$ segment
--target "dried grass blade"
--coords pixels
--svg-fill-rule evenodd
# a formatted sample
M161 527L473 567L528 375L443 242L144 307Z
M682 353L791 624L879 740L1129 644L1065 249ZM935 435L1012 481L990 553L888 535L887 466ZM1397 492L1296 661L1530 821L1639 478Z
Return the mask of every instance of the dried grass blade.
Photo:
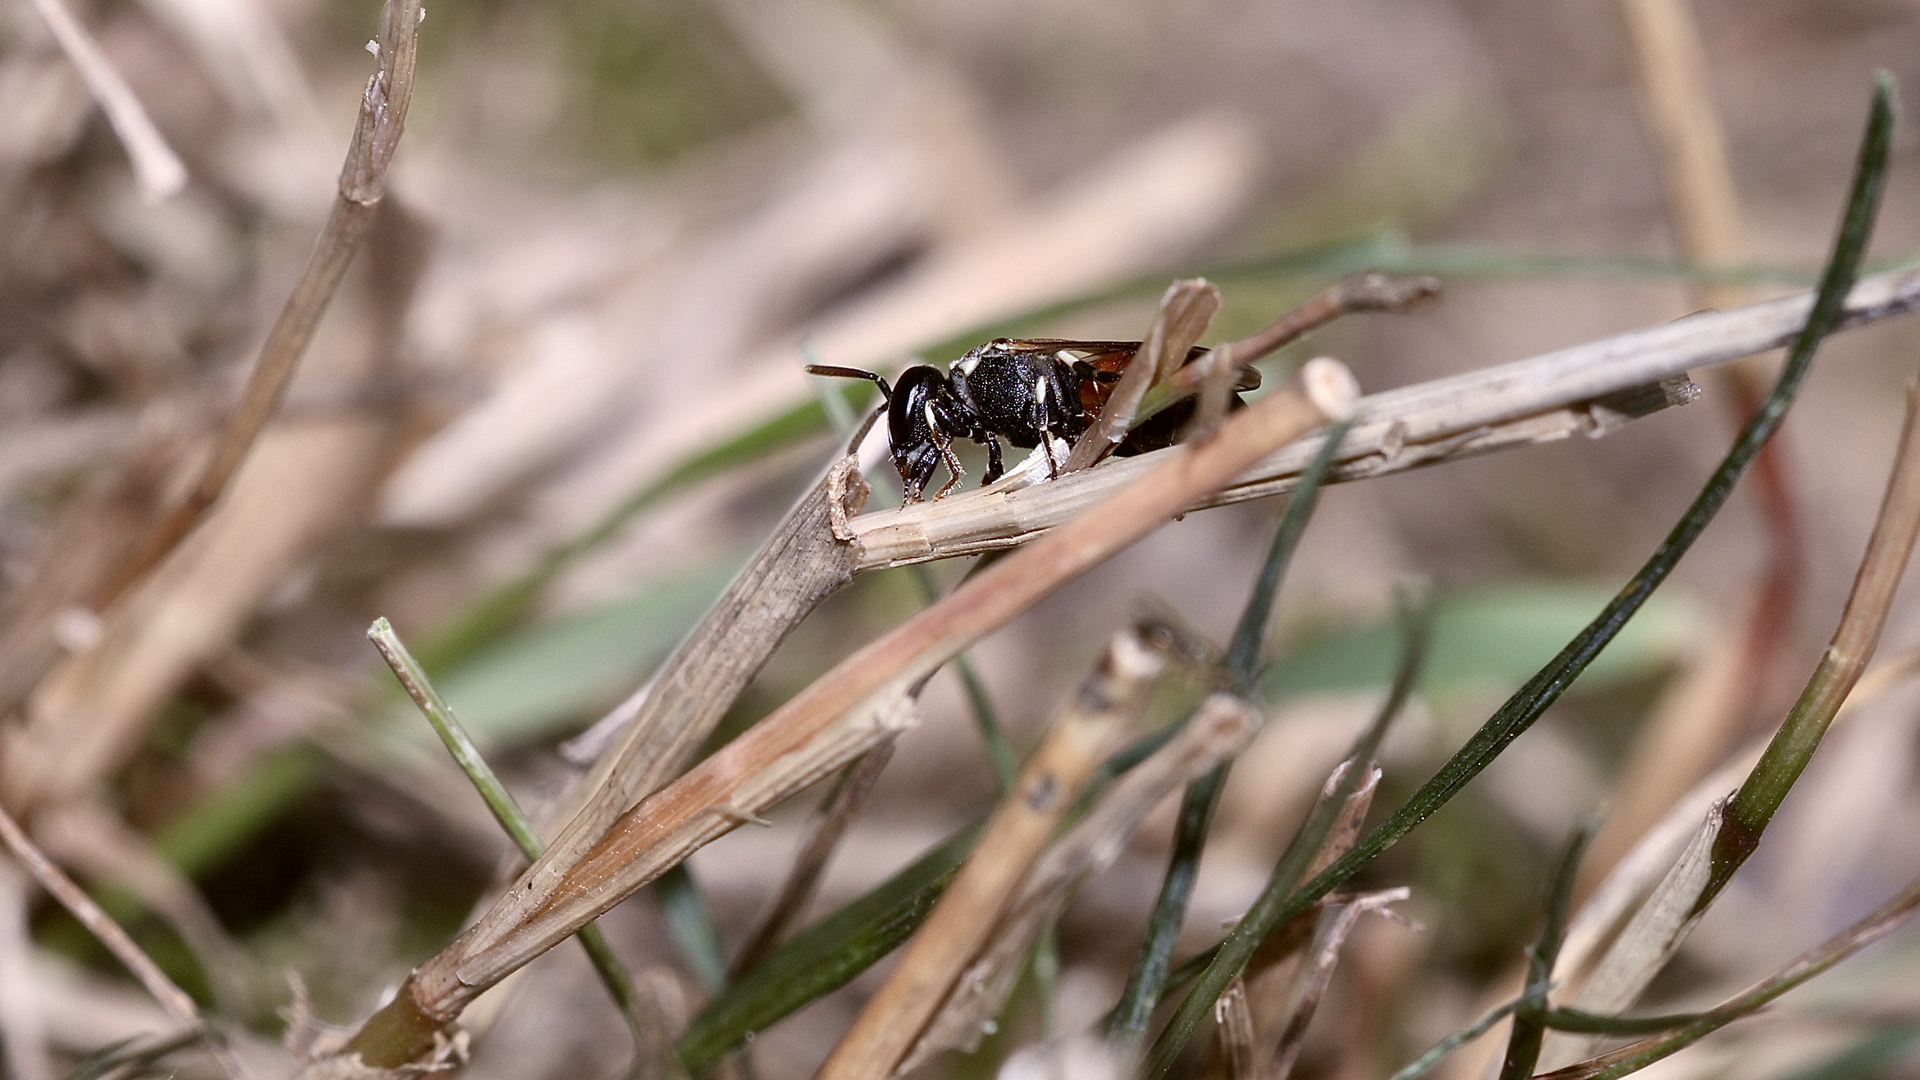
M1776 427L1804 379L1818 345L1838 319L1870 237L1883 190L1893 125L1891 76L1876 77L1870 114L1842 223L1814 304L1772 393L1744 429L1691 506L1644 566L1588 627L1508 700L1426 784L1350 853L1296 891L1269 890L1228 937L1158 1039L1147 1070L1150 1077L1164 1076L1226 983L1239 972L1261 939L1276 926L1298 915L1441 807L1542 715L1545 710L1611 640L1666 577L1724 503L1736 481Z
M1745 1017L1901 926L1920 905L1920 881L1916 881L1887 903L1846 930L1804 954L1744 992L1702 1015L1683 1029L1672 1034L1650 1038L1579 1064L1540 1075L1539 1080L1615 1080L1663 1059L1740 1018Z
M1243 979L1234 979L1215 1004L1216 1027L1219 1044L1229 1080L1255 1080L1257 1073L1254 1042L1255 1038L1254 1022L1247 998L1247 990Z
M1080 471L1094 465L1118 446L1134 423L1139 406L1151 387L1179 368L1218 310L1222 302L1218 289L1203 278L1174 281L1163 294L1154 320L1140 347L1091 428L1080 437L1062 465L1062 472Z
M1367 272L1343 280L1319 292L1254 335L1213 348L1219 358L1208 364L1195 363L1169 373L1161 384L1152 389L1140 406L1137 419L1142 420L1222 379L1229 387L1237 371L1343 316L1361 312L1403 313L1418 309L1438 297L1442 287L1437 279L1424 276L1404 277Z
M1265 1056L1268 1062L1260 1074L1263 1080L1287 1080L1304 1046L1305 1033L1329 985L1342 948L1362 915L1407 899L1412 893L1406 886L1347 897L1323 907L1307 952L1306 961L1298 972L1284 1023L1278 1028L1274 1050Z
M249 957L226 931L191 879L106 806L93 800L44 808L34 817L34 837L44 850L83 876L121 889L163 919L180 938L205 974L220 1011L232 1016L249 1016L255 1011L248 977ZM102 905L111 912L112 900Z
M0 841L27 872L92 934L125 967L176 1021L198 1032L207 1032L207 1026L192 998L179 988L90 896L39 851L11 815L0 808ZM217 1040L208 1039L209 1050L232 1080L244 1080L246 1074L234 1057Z
M1177 787L1243 749L1258 730L1261 716L1249 704L1228 694L1216 694L1164 745L1126 774L1037 863L1015 902L992 932L990 944L970 963L915 1046L903 1059L898 1071L907 1073L942 1050L975 1048L989 1021L998 1014L1017 979L1023 960L1048 923L1057 916L1075 890L1089 876L1111 864L1154 807Z
M1571 1004L1580 1009L1605 1015L1627 1008L1670 960L1735 871L1755 849L1774 812L1812 756L1870 659L1920 530L1920 383L1909 389L1907 418L1883 503L1838 628L1796 705L1732 799L1715 806L1690 846L1606 954ZM1586 1052L1592 1041L1576 1047L1570 1038L1556 1041L1554 1061Z
M386 0L377 41L378 68L366 85L354 135L340 175L336 200L301 277L268 334L242 398L187 497L159 520L139 547L92 592L88 604L96 612L103 610L178 545L223 493L279 405L320 320L368 230L385 190L387 173L402 133L412 93L423 0Z
M785 636L825 598L853 579L851 546L835 540L829 527L832 514L831 470L800 497L768 539L701 620L659 668L653 679L616 711L632 714L591 768L571 789L580 808L561 817L568 822L510 896L482 920L483 932L497 936L499 929L518 923L553 897L568 869L594 847L614 821L682 769Z
M55 1075L47 1042L47 1024L42 1005L34 991L31 964L34 948L29 927L29 908L32 891L26 875L9 865L0 864L0 1053L4 1053L7 1074L17 1080L51 1080Z
M1635 66L1646 122L1656 144L1670 217L1685 255L1696 265L1726 267L1744 262L1748 254L1739 201L1729 162L1725 137L1713 106L1702 43L1687 0L1622 0L1621 6L1637 62ZM1701 288L1699 298L1705 306L1719 307L1740 302L1740 290L1727 286Z
M542 842L533 824L491 768L464 727L384 616L372 623L367 636L475 788L503 830L530 862L541 854ZM583 926L577 935L604 986L635 1038L635 1062L639 1062L647 1052L644 1035L651 1029L633 978L597 926Z
M1137 629L1117 633L1094 671L1083 682L1021 773L1018 783L993 816L972 856L904 951L895 968L820 1068L819 1080L873 1080L893 1074L945 1000L966 964L987 942L1001 914L1113 740L1144 709L1150 689L1165 666L1166 655Z
M1726 792L1734 789L1757 762L1768 740L1755 740L1684 795L1652 829L1647 830L1583 902L1571 924L1555 972L1562 985L1579 985L1600 957L1600 950L1679 858L1702 821ZM1836 718L1836 723L1899 682L1920 671L1920 648L1908 648L1875 664L1860 679Z
M1635 912L1592 973L1567 1002L1569 1008L1596 1014L1614 1014L1629 1007L1677 951L1699 917L1695 909L1710 876L1712 847L1722 827L1725 799L1715 801L1689 843L1647 900ZM1558 1033L1546 1039L1537 1059L1551 1069L1589 1053L1598 1039Z
M1522 445L1604 434L1613 427L1593 404L1610 395L1794 343L1806 324L1815 296L1802 293L1733 310L1707 313L1529 358L1366 396L1357 406L1355 426L1336 462L1332 482L1367 479ZM851 522L861 548L859 569L902 565L1019 546L1156 466L1155 454L1146 454L1021 490L993 488L964 492L936 502L864 515ZM1826 327L1832 333L1920 308L1920 270L1900 270L1862 278ZM1193 510L1293 491L1300 472L1320 448L1318 438L1292 443L1264 459L1215 496L1195 503Z

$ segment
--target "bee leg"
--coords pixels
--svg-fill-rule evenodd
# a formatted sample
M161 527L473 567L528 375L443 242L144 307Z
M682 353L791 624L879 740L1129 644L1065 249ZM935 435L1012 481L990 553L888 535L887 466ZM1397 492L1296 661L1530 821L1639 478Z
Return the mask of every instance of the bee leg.
M936 500L943 497L961 483L964 475L961 464L951 449L951 440L943 434L936 433L935 444L943 461L950 472L950 478L936 493L934 497Z
M1057 479L1060 474L1059 465L1052 448L1052 427L1048 410L1049 389L1047 380L1043 377L1035 380L1031 425L1039 435L1039 441L1048 464L1050 479Z
M999 440L992 434L983 432L980 440L986 445L990 465L982 481L983 486L992 484L1004 474L1003 453Z

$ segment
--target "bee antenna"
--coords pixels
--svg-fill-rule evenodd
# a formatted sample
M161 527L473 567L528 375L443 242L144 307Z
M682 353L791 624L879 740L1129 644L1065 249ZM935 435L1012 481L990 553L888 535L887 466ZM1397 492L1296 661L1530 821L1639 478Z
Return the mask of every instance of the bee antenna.
M877 373L861 369L829 365L808 364L805 369L808 374L819 376L863 379L875 383L884 397L890 400L892 391L888 381Z

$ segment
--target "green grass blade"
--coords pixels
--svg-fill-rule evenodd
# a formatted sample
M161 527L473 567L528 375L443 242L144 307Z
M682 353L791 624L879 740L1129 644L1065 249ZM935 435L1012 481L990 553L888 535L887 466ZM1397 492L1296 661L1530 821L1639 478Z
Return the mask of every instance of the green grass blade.
M875 889L798 934L760 964L745 973L697 1014L676 1046L686 1069L696 1073L708 1068L753 1035L822 996L846 984L909 937L931 909L977 840L981 827L976 825L952 836Z
M682 863L663 873L653 886L670 931L697 977L709 994L718 993L727 984L727 965L717 932L708 909L691 874Z
M1803 381L1820 341L1830 329L1855 278L1878 209L1892 131L1891 88L1885 77L1876 82L1872 111L1841 229L1808 319L1772 392L1745 426L1698 496L1656 551L1607 607L1541 671L1506 702L1410 800L1339 860L1298 891L1267 889L1230 935L1178 1008L1150 1054L1147 1072L1152 1078L1165 1075L1216 999L1270 930L1301 913L1437 811L1537 720L1661 584L1725 502L1742 473L1777 426Z
M1799 957L1754 986L1718 1006L1699 1015L1681 1029L1618 1049L1594 1059L1546 1075L1557 1080L1616 1080L1662 1060L1734 1022L1752 1014L1903 925L1920 906L1920 881L1916 881L1888 902L1832 938Z
M1388 1080L1416 1080L1434 1068L1442 1060L1460 1047L1481 1037L1520 1005L1520 999L1516 998L1490 1011L1470 1026L1444 1038L1419 1057L1393 1074Z
M1107 1033L1121 1056L1129 1058L1143 1040L1148 1023L1164 990L1174 948L1188 908L1213 817L1231 765L1226 762L1186 786L1179 809L1172 855L1148 922L1147 931ZM1318 493L1351 422L1332 427L1279 517L1275 533L1233 635L1227 658L1228 677L1238 692L1245 694L1254 684L1265 648L1275 598L1293 553L1316 504Z
M1571 1008L1552 1008L1544 1011L1542 1017L1546 1026L1554 1030L1616 1036L1656 1034L1695 1024L1705 1018L1705 1013L1670 1014L1639 1017L1601 1015Z
M544 845L529 819L492 770L456 716L434 688L425 671L394 632L387 618L376 618L367 635L427 719L509 837L529 861L537 860ZM626 970L597 926L589 924L576 933L598 974L636 1039L636 1060L644 1024L640 1016L638 997L631 974Z
M963 829L879 886L794 937L755 968L743 974L696 1017L678 1045L683 1063L691 1070L705 1069L755 1033L851 980L914 932L978 837L980 824ZM1112 781L1149 757L1179 731L1178 723L1139 738L1106 758L1090 777L1081 804L1092 804Z
M1533 1074L1548 1026L1546 1016L1553 969L1565 937L1569 909L1580 860L1594 832L1594 821L1584 821L1575 828L1558 860L1547 895L1544 925L1538 940L1530 955L1527 981L1510 1035L1501 1074L1501 1080L1528 1080Z

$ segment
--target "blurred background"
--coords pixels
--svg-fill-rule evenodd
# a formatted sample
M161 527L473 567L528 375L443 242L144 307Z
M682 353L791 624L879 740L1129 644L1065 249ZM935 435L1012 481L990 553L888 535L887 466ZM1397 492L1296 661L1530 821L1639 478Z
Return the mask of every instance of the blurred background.
M331 198L379 15L372 0L104 0L75 7L189 170L184 191L144 201L123 149L32 5L7 8L0 56L0 635L50 626L66 655L42 681L8 689L0 797L201 1001L250 1030L242 1047L270 1076L292 969L323 1020L344 1025L448 938L508 860L505 842L363 639L371 618L390 616L525 801L538 805L571 775L562 745L641 683L833 451L828 415L801 365L944 362L993 334L1137 338L1169 278L1204 272L1226 297L1210 342L1249 333L1327 283L1364 268L1438 275L1446 295L1421 313L1352 317L1266 364L1269 385L1310 354L1337 355L1375 392L1682 317L1705 302L1676 238L1620 8L1613 0L1386 2L800 0L473 0L428 5L417 92L389 197L281 412L216 514L160 572L99 621L61 600L177 496L299 270ZM1379 919L1358 930L1302 1058L1301 1076L1381 1077L1503 996L1535 929L1542 878L1571 822L1604 802L1644 826L1734 747L1776 724L1830 635L1880 497L1920 331L1899 319L1832 342L1781 438L1784 502L1742 492L1606 661L1458 800L1364 875L1369 886L1409 883L1422 932ZM1657 543L1723 450L1735 423L1734 384L1700 375L1706 396L1616 432L1328 490L1281 595L1270 725L1234 772L1187 927L1183 953L1210 943L1250 900L1390 670L1392 589L1426 581L1439 599L1435 651L1416 706L1388 745L1381 807L1392 807L1587 619ZM1920 87L1920 5L1906 0L1700 0L1695 6L1744 223L1741 296L1774 295L1808 283L1831 239L1876 67ZM1761 849L1655 991L1662 1009L1709 1003L1875 907L1920 869L1913 693L1895 688L1837 728ZM1245 597L1277 507L1263 502L1190 515L1049 599L973 653L993 701L1022 750L1128 613L1151 598L1223 641ZM11 1075L37 1080L165 1020L68 918L11 872L0 886L0 1030ZM1801 992L1796 1017L1739 1028L1665 1066L1673 1075L1880 1076L1918 1068L1920 939L1906 934ZM829 871L815 914L855 897L991 805L995 784L958 685L943 675ZM981 1053L929 1065L942 1076L987 1076L1017 1046L1090 1026L1117 998L1166 861L1169 811L1067 910L1051 1004L1026 987ZM624 1029L571 946L477 1009L474 1076L612 1075L626 1059ZM911 574L874 573L827 603L778 653L727 722L735 732L926 599ZM784 877L811 796L697 854L690 869L730 953ZM874 986L875 971L755 1040L762 1077L808 1076ZM691 1009L705 992L645 893L602 921L635 968L676 971ZM1903 133L1873 257L1888 266L1920 249L1920 182ZM1920 644L1920 611L1903 592L1882 651ZM1692 716L1725 715L1693 744L1656 741Z

